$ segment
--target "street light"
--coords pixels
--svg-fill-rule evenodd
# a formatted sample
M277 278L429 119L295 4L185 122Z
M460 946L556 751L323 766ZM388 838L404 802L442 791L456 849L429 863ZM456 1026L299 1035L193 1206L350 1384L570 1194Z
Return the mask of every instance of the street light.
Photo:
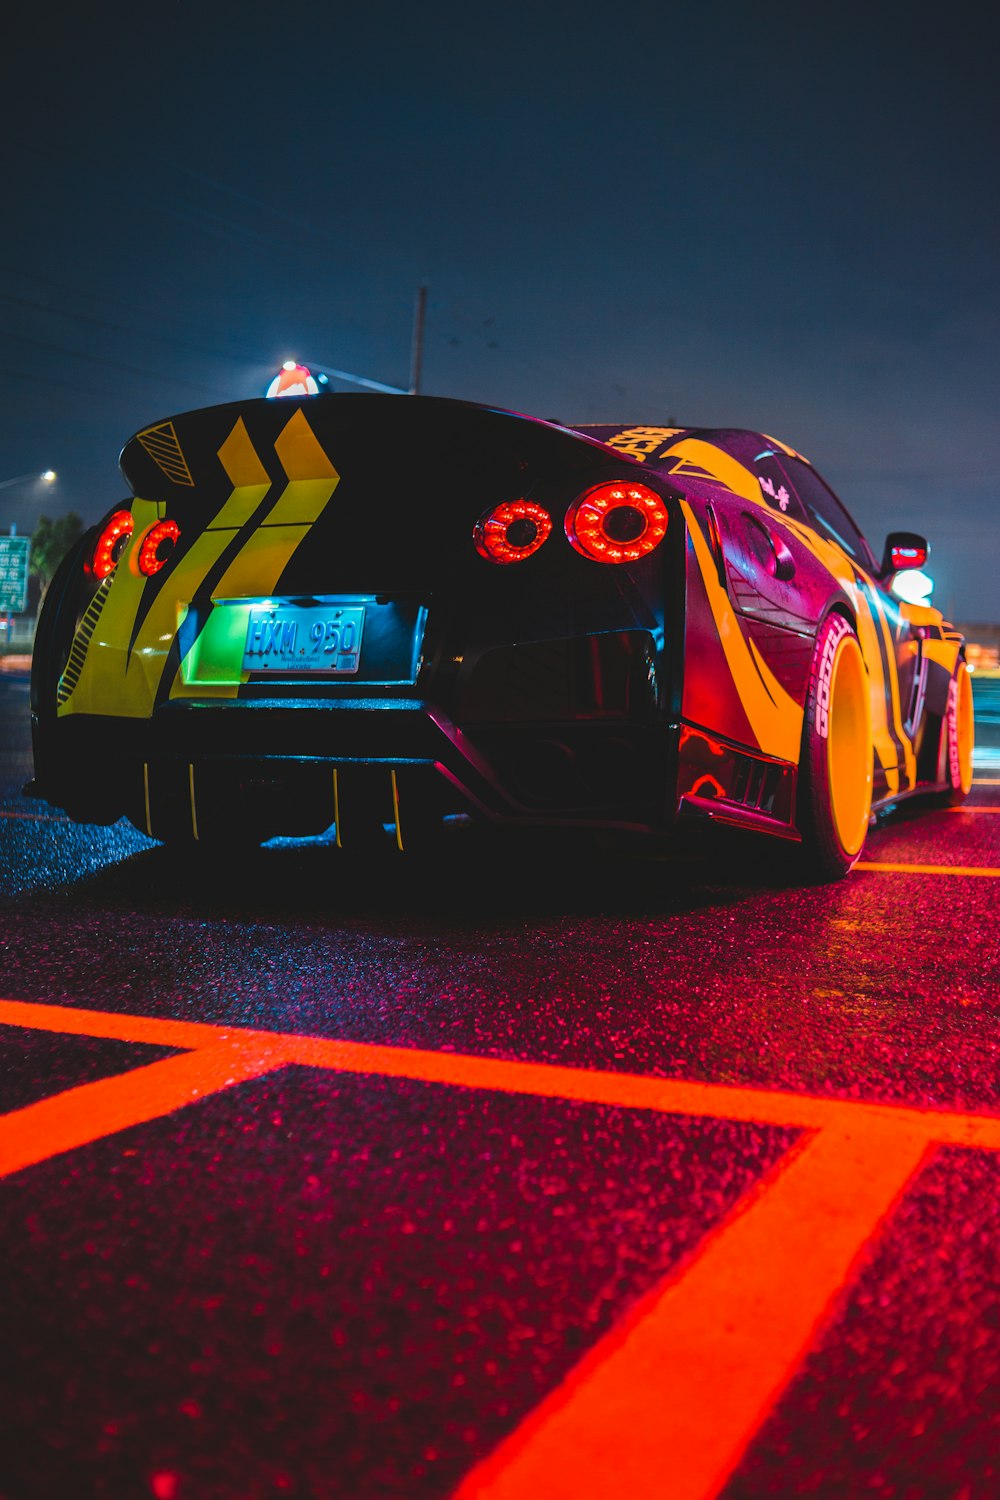
M13 477L0 482L0 490L16 485L28 482L41 482L47 485L53 484L57 477L55 470L51 469L39 472L34 472ZM12 537L17 534L17 522L11 522L9 533Z
M45 471L28 473L0 482L0 490L20 483L40 480L48 484L53 483L57 476L55 471L47 468Z

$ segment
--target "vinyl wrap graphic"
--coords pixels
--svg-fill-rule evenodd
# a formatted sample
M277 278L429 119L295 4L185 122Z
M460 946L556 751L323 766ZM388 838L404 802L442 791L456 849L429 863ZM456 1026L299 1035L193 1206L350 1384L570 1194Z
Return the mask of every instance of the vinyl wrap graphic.
M59 706L60 714L84 713L146 718L165 696L236 697L237 684L231 680L187 684L182 663L205 631L212 640L215 600L271 593L288 561L334 493L340 477L299 408L294 412L273 445L288 482L271 501L272 481L240 417L216 455L233 489L216 515L160 572L146 579L138 571L137 560L144 533L165 514L167 504L136 498L131 506L135 526L113 576L105 604L94 621L87 612L70 653L77 679ZM187 483L170 470L160 450L151 450L146 432L138 439L172 481ZM160 433L169 423L149 431Z

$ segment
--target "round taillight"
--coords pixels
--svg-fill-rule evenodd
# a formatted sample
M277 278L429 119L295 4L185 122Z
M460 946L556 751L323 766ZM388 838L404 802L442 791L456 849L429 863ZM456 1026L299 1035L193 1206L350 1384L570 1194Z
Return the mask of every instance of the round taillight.
M114 512L101 532L94 549L92 564L93 575L99 580L104 581L113 572L133 530L134 524L133 517L128 510L123 509Z
M146 532L140 543L138 559L138 567L141 574L151 576L158 572L166 563L180 535L180 528L174 520L165 520L157 523Z
M651 489L641 484L614 482L600 484L581 495L568 510L565 523L566 535L573 546L581 555L600 562L617 564L634 562L651 553L664 537L668 522L668 511L662 498Z
M502 564L519 562L532 555L544 544L552 530L552 519L542 507L524 498L498 504L483 515L474 529L474 543L480 555L491 561Z

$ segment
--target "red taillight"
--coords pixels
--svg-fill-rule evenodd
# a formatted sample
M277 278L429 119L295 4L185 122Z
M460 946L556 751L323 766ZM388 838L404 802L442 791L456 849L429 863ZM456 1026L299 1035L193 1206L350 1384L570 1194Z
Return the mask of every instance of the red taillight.
M634 562L649 554L662 540L668 524L668 512L663 499L645 485L615 482L598 485L578 498L568 511L565 523L566 534L573 547L584 556L597 561L616 564Z
M894 546L890 547L891 569L896 570L922 568L926 562L928 554L926 548L913 546Z
M93 553L92 570L95 577L100 580L107 578L113 571L133 530L134 522L131 513L127 510L122 509L113 514L100 534Z
M535 553L545 542L552 530L552 517L540 506L523 498L495 506L480 519L474 530L474 543L480 555L496 563L507 564L521 561Z
M145 534L140 543L138 559L138 567L141 574L151 576L158 572L166 563L180 535L180 528L174 520L165 520L155 524Z

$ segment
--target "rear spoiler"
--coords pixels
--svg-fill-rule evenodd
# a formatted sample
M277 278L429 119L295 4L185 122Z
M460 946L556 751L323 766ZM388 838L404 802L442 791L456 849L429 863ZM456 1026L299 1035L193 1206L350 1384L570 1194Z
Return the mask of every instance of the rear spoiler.
M354 393L296 398L257 399L199 409L164 419L138 432L124 447L119 463L132 494L157 502L221 506L236 484L284 484L289 479L325 478L350 455L355 465L363 453L367 465L399 465L401 474L418 453L423 460L446 465L452 458L486 464L516 460L532 468L557 465L584 468L609 460L630 462L627 456L608 448L598 439L535 417L448 398Z

